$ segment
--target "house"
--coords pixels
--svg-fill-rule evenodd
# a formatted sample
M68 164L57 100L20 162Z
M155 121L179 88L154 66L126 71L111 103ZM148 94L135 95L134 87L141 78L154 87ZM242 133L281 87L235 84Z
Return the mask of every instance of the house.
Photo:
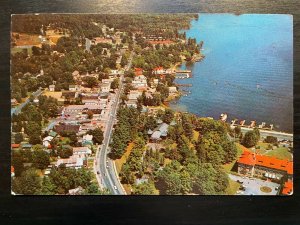
M11 166L11 177L14 177L15 175L15 170L13 166Z
M81 195L84 191L84 190L80 185L79 187L72 189L68 190L68 194L71 195Z
M137 89L147 89L147 78L143 75L139 75L141 76L136 76L132 82L133 87Z
M48 147L53 139L53 137L52 136L48 136L44 138L43 141L43 146L47 148L48 148Z
M51 131L50 133L49 131L49 136L53 137L53 138L57 136L57 133L53 131Z
M101 86L101 92L103 93L107 93L111 90L110 89L111 84L109 83L102 83Z
M153 133L150 129L148 132L148 134L151 134L150 140L156 142L154 141L158 141L160 140L164 137L166 137L168 133L168 129L169 125L165 123L161 123L154 131Z
M140 91L134 90L130 90L129 94L128 95L128 99L131 100L137 100L139 96L140 97L142 94L142 92Z
M88 155L92 154L92 152L90 148L86 147L73 147L73 155Z
M245 148L242 154L237 162L238 166L238 173L243 175L254 176L262 178L267 178L272 180L279 181L283 178L289 181L293 181L293 162L286 160L276 159L278 158L253 153L246 149Z
M126 102L126 106L129 107L137 108L137 102L134 100L129 100L127 101Z
M87 134L83 136L82 139L82 144L85 145L93 145L93 135L92 135Z
M15 148L19 148L20 146L20 144L11 144L11 148L14 149Z
M53 84L51 85L49 85L49 90L50 92L54 92L55 90L55 85Z
M162 67L157 67L152 70L152 74L159 75L166 73L165 72L164 68Z
M134 72L135 76L139 76L143 74L143 69L141 68L134 68Z
M177 87L176 86L173 86L169 87L169 93L177 93Z
M76 92L76 91L80 91L81 87L80 85L69 85L69 91Z
M30 144L22 144L22 149L27 150L25 149L29 150L28 149L30 150L32 147L32 145Z
M18 101L14 98L15 99L11 99L11 104L12 106L16 106L18 103Z
M85 162L84 164L84 157L81 155L73 155L68 158L64 159L58 159L55 165L56 166L58 167L63 164L68 168L73 168L78 169L84 166Z

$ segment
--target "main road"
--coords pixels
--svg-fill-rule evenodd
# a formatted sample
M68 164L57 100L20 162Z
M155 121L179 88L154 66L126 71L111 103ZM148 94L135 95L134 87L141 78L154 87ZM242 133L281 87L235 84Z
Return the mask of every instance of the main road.
M125 75L121 74L120 79L120 85L113 103L111 109L104 134L104 139L102 145L100 145L97 151L95 166L96 174L98 182L101 187L109 190L111 194L118 195L127 195L119 179L118 173L117 173L114 161L110 159L107 155L110 151L109 143L111 139L113 127L115 121L121 95L123 91L123 86L124 76ZM131 68L134 52L131 53L128 64L125 70L126 72Z

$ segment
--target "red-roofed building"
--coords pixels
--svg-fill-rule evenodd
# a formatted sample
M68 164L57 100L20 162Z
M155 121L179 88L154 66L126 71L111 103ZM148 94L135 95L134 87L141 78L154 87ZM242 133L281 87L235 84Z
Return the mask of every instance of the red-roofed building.
M11 144L11 148L19 148L20 146L20 144Z
M252 153L251 151L244 149L243 153L237 162L238 164L238 173L240 174L259 177L264 177L273 180L280 180L284 177L289 181L293 181L293 162L286 160L276 159L278 158L258 154L256 153Z
M287 183L286 181L282 190L282 195L292 195L293 193L293 182L291 181L287 181Z
M134 71L135 76L138 76L143 75L143 69L141 68L135 68Z
M15 175L15 170L13 166L11 166L11 177L14 177Z
M168 46L174 44L175 44L175 42L170 40L150 40L147 42L153 45L157 45L157 44L161 45L165 45Z

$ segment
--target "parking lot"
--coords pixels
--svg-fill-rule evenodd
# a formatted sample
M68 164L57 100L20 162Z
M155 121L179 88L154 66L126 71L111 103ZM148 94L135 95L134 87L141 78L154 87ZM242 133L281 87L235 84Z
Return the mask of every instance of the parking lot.
M237 195L277 195L278 190L280 189L280 185L279 184L268 181L261 180L261 179L245 177L238 176L230 174L229 173L229 177L231 180L238 181L245 187L245 190L238 191ZM259 189L262 187L269 187L271 190L271 192L263 192Z

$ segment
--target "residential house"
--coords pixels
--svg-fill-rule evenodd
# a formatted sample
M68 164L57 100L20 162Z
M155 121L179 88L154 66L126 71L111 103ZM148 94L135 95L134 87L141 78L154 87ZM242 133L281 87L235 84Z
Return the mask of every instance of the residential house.
M128 100L137 100L139 96L140 97L142 94L142 92L137 90L130 90L129 94L128 95Z
M80 91L81 87L80 85L69 85L69 91L76 92L76 91Z
M63 164L68 168L73 168L78 169L82 167L87 163L85 162L84 161L84 157L81 155L73 155L68 158L64 159L58 159L55 165L58 167Z
M168 129L169 125L165 123L161 123L154 131L150 131L149 129L148 134L150 134L151 135L150 140L154 142L158 141L167 136L168 132Z
M15 99L11 99L11 105L14 106L18 105L18 101L14 98Z
M49 90L50 92L54 92L55 90L55 85L53 84L51 85L49 85Z
M141 68L134 68L134 72L135 76L138 76L143 75L143 69Z
M43 146L47 148L48 148L48 147L53 139L53 137L52 136L48 136L44 138L43 141Z
M92 153L91 149L87 147L73 147L73 155L83 155L88 156L86 155L91 155Z
M169 93L177 93L177 87L176 86L173 86L169 87Z
M107 93L111 90L110 89L111 84L109 83L102 83L101 86L101 92L103 93Z
M139 75L141 76L136 76L132 82L132 86L137 89L147 89L147 78L143 75Z

